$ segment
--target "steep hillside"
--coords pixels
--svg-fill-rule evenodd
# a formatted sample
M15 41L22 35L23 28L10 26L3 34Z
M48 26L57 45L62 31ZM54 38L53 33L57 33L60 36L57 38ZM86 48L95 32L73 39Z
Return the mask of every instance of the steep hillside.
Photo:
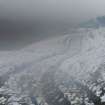
M21 49L23 50L4 52L0 52L0 58L1 56L0 63L0 76L4 82L4 87L8 88L14 92L20 94L18 93L25 94L38 94L39 91L41 86L39 85L41 77L46 71L50 71L50 70L52 66L56 69L53 71L58 73L63 72L67 73L69 77L72 77L79 81L86 80L89 78L90 73L92 73L96 71L101 65L104 65L105 61L105 28L93 29L86 29L80 28L82 29L78 29L74 32L67 35L62 36L53 38L52 39L44 40L26 47L27 48ZM55 79L56 80L59 76L56 76ZM34 91L35 93L32 92Z

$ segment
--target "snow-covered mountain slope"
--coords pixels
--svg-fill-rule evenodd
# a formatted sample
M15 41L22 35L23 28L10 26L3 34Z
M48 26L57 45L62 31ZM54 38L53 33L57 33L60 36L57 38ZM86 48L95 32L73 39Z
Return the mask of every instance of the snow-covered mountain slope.
M86 79L88 76L89 72L95 71L101 64L104 64L105 60L105 28L101 28L99 29L77 29L74 33L62 36L56 37L51 39L38 42L26 47L26 48L17 51L1 52L0 53L0 76L4 78L7 78L8 82L10 80L11 87L15 87L13 85L11 77L13 78L14 77L21 81L20 78L21 77L24 75L31 75L31 77L34 77L38 81L46 70L50 70L52 66L55 67L56 70L54 70L58 72L62 71L67 73L71 76L81 80L82 79Z

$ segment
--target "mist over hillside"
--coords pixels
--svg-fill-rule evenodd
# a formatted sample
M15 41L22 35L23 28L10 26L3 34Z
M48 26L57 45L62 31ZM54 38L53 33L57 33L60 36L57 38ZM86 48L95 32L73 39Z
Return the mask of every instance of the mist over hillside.
M1 44L0 49L3 50L7 50L16 49L14 50L27 46L25 45L31 44L35 42L37 42L43 39L49 38L52 37L61 35L65 34L69 32L71 27L71 23L67 22L52 20L44 20L36 19L35 21L33 20L14 20L6 18L1 18L0 21L0 42Z
M105 1L99 0L62 0L0 0L0 105L105 105L105 18L104 14L105 6Z
M104 90L101 92L101 85L104 89L104 64L105 48L104 50L105 42L105 34L104 36L105 28L103 27L98 28L100 29L96 29L90 28L92 29L80 28L75 30L72 34L73 35L68 34L63 36L59 36L38 42L16 51L1 51L0 54L1 59L0 62L1 67L0 67L1 86L1 93L4 98L6 94L9 98L13 98L11 102L14 102L13 97L17 100L15 101L18 102L16 97L20 97L29 98L31 104L32 98L33 96L38 102L39 97L43 102L49 104L49 105L53 103L54 105L58 104L60 99L64 100L60 103L63 105L67 105L66 102L69 105L73 105L72 103L72 99L68 94L66 98L63 96L67 93L66 92L70 95L69 90L72 91L71 88L76 89L79 91L79 95L75 96L78 97L79 103L87 102L91 105L92 102L95 105L100 105L104 103ZM85 100L86 101L80 101L81 99L80 97L88 98L89 102ZM59 100L55 100L55 96L60 96ZM99 75L99 77L95 78L94 74L95 75ZM19 100L20 104L23 99L23 98ZM70 82L71 80L75 81L71 84ZM96 99L94 101L93 95ZM84 97L85 94L88 97ZM94 89L95 87L98 87L94 90ZM97 100L101 100L99 101L97 103ZM75 94L75 92L71 95ZM69 101L68 99L67 97L69 97ZM75 102L77 102L75 98ZM100 92L100 94L97 93ZM8 100L8 98L5 99ZM98 86L97 84L98 81ZM58 94L55 93L57 92ZM48 98L50 97L51 99ZM54 99L54 104L53 102Z

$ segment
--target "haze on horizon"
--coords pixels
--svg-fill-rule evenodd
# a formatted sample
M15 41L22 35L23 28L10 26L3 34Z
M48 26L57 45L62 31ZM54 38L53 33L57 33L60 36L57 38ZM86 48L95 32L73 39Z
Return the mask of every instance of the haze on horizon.
M104 11L105 9L105 1L103 0L0 0L0 24L1 22L0 29L0 50L16 49L27 45L36 41L38 41L42 39L46 39L48 37L59 35L65 31L65 32L72 27L80 23L96 17L105 15Z

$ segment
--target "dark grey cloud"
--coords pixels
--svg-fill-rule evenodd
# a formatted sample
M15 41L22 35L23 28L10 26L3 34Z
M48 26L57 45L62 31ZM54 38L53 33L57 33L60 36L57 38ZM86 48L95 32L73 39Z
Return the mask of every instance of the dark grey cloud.
M105 1L103 0L0 0L0 42L2 46L7 46L6 48L14 45L21 46L20 42L21 44L22 42L22 46L37 40L39 40L46 37L59 34L66 31L71 27L72 27L81 22L98 16L104 15L105 5Z

